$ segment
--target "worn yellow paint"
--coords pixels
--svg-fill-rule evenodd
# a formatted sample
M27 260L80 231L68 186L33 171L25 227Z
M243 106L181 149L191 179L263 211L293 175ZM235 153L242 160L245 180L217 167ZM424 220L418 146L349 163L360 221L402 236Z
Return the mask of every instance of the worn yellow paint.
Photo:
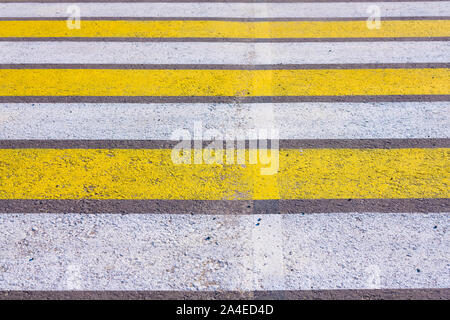
M0 199L206 199L309 199L374 198L449 198L450 168L450 149L280 149L279 158L280 169L274 176L262 176L260 169L268 165L256 164L240 164L174 164L171 160L171 150L161 149L0 149Z
M125 70L103 69L0 69L0 96L273 96L368 95L401 95L450 94L450 69L444 68L426 69L366 69L286 70Z
M369 29L365 21L282 21L260 22L216 21L107 21L97 21L81 20L81 29L69 29L66 21L17 21L0 21L0 37L125 37L158 38L162 37L173 38L193 37L206 38L332 38L355 37L446 37L450 36L450 20L420 20L382 21L380 29Z

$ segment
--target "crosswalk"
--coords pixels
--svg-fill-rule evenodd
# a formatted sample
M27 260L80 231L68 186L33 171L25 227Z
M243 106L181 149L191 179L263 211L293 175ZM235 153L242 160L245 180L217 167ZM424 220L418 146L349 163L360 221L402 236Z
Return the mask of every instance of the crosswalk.
M0 298L246 298L311 299L450 298L450 240L449 236L450 182L450 1L171 1L0 1ZM184 141L182 154L173 152Z

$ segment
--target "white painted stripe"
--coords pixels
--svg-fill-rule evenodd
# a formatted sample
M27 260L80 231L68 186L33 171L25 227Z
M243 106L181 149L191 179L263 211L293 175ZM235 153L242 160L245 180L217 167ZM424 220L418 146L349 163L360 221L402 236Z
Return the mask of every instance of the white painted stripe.
M366 42L332 43L328 42L320 43L244 43L154 43L142 42L138 43L118 42L0 42L0 64L23 63L31 63L114 64L302 64L389 63L433 63L450 61L450 42L441 41L431 42ZM271 55L266 54L271 51Z
M152 139L159 140L170 139L172 132L178 129L188 129L192 134L195 121L200 121L204 128L215 128L224 134L232 130L246 131L257 127L279 129L281 139L333 139L374 138L450 138L450 102L400 102L398 103L291 103L269 104L58 104L17 104L13 103L0 105L0 139Z
M100 3L0 3L0 17L69 17L67 11L69 6L76 5L80 7L82 18L93 17L236 17L274 18L293 17L300 18L323 17L368 17L367 9L371 6L378 6L381 11L381 17L414 16L450 16L450 1L445 1L439 2L399 2L393 3L389 2L343 3L110 3L106 4Z
M450 239L448 231L450 217L449 213L435 214L331 213L306 215L235 215L231 216L136 214L125 215L45 214L0 214L0 290L154 290L265 290L397 288L450 288L448 263L450 256ZM276 233L282 245L263 251L268 256L262 259L256 229L268 227L277 223ZM281 259L282 270L276 272L264 264L274 258Z

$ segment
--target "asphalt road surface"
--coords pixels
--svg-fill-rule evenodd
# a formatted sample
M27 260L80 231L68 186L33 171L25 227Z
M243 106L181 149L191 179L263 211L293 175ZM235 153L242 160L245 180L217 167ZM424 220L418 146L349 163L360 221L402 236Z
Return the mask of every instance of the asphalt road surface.
M184 2L125 1L121 2L0 1L0 299L17 298L141 298L410 299L450 299L450 1L361 2L349 1L188 1ZM184 139L183 152L175 151Z

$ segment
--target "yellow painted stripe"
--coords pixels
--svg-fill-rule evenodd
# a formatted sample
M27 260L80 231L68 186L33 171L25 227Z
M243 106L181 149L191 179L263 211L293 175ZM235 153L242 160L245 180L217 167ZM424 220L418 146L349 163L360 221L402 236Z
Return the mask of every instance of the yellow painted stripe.
M165 149L16 149L0 149L0 199L206 199L303 199L382 198L450 198L450 149L306 149L302 150L290 149L279 150L280 170L274 175L261 175L262 164L231 165L207 164L173 164L171 160L171 150Z
M80 69L0 69L0 96L273 96L368 95L401 95L450 94L450 69L437 68L435 69L370 69L330 70L126 70Z
M68 29L66 21L0 21L0 37L130 37L153 38L168 37L172 38L185 37L218 38L334 38L357 37L445 37L450 36L450 20L417 20L395 21L382 21L380 29L369 29L364 21L297 21L247 22L225 21L91 21L81 20L81 29Z

